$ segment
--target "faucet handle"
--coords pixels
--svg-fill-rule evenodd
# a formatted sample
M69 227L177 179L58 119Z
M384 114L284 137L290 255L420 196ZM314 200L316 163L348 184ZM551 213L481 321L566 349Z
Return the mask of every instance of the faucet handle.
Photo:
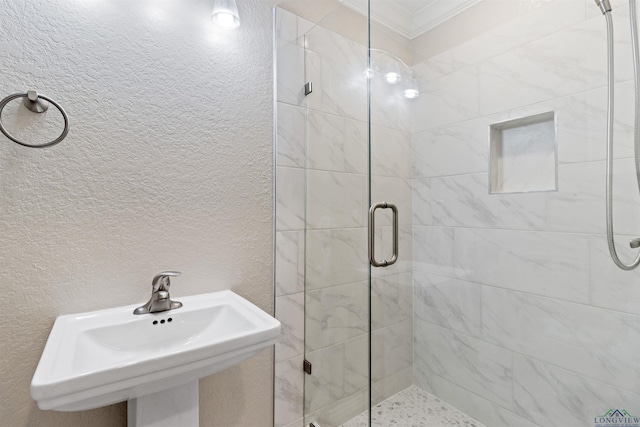
M153 291L156 292L161 291L159 290L168 291L170 284L170 277L176 277L182 274L181 272L175 271L166 271L157 274L153 279L152 282Z

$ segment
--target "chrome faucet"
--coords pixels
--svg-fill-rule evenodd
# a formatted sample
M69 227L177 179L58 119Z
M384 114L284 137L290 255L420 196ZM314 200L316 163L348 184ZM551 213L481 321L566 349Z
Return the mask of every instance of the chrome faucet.
M144 305L135 309L133 314L137 315L141 314L154 313L175 309L182 307L182 303L177 301L171 301L169 292L170 282L170 277L175 277L180 275L182 273L175 271L166 271L157 274L152 281L152 294L150 300Z

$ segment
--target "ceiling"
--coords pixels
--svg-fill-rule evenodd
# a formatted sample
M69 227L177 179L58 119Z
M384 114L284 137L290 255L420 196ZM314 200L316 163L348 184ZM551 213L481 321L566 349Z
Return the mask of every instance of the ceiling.
M482 0L371 0L371 14L372 20L389 28L409 39L413 39L466 9L480 2ZM367 0L341 0L344 5L365 15L367 14Z

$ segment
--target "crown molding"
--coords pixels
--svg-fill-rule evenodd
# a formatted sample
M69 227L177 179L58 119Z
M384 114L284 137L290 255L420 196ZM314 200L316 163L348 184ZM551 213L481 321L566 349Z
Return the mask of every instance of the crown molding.
M371 20L390 29L406 38L411 39L417 37L440 24L453 16L478 3L483 0L423 0L428 3L421 9L417 13L413 13L403 6L401 0L397 2L384 1L374 2L372 8L373 10ZM347 7L367 17L368 11L367 0L339 0Z
M417 37L430 30L456 15L473 6L483 0L442 0L440 1L434 1L429 5L420 10L414 17L411 23L411 34L410 39Z

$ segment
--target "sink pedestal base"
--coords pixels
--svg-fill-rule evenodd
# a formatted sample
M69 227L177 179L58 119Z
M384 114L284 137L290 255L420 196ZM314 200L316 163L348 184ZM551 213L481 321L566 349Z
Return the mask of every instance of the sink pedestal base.
M199 382L196 380L184 385L175 387L171 389L159 392L134 399L128 400L128 427L198 427L199 423Z

